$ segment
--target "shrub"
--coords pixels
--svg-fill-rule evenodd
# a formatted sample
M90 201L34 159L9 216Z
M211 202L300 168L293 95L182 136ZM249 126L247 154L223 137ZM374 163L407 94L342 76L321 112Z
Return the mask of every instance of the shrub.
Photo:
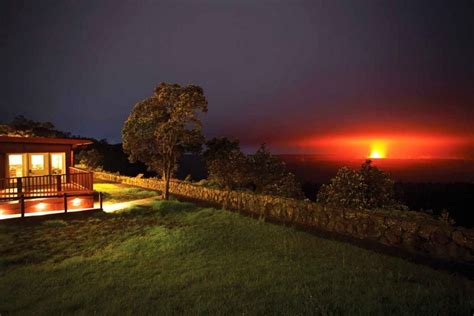
M357 172L346 167L342 167L337 173L333 180L332 178L329 185L322 185L318 194L317 199L319 203L330 205L356 209L362 209L366 207L366 203L364 193L367 189L367 187L363 180L362 175Z
M376 167L372 166L372 162L368 159L361 167L359 171L352 170L346 167L341 168L328 185L323 185L318 193L317 198L318 202L330 205L358 209L392 208L403 209L403 205L397 202L394 197L394 181L389 178L385 173Z
M204 153L204 157L208 170L209 175L208 177L209 181L216 183L221 187L228 189L251 189L257 193L275 195L296 198L304 198L301 186L293 174L287 171L285 163L278 158L274 156L262 145L254 155L248 156L244 155L240 149L238 140L230 140L226 138L213 138L206 143L207 149Z
M104 158L103 157L99 152L98 150L94 149L89 149L85 150L82 150L78 153L77 158L79 162L81 165L85 165L89 167L94 169L98 169L102 168Z

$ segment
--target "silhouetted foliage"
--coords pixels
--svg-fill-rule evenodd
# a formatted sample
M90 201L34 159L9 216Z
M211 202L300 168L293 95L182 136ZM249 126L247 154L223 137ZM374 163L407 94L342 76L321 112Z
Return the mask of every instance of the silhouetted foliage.
M248 157L250 174L249 175L249 180L254 186L257 193L277 195L286 197L299 198L303 198L304 196L300 184L292 173L288 171L284 162L277 157L271 154L263 144L254 155Z
M93 169L98 168L110 172L118 172L123 175L131 176L135 176L139 174L144 174L147 176L156 176L156 173L147 171L147 166L140 162L131 163L128 158L128 155L123 151L122 144L110 144L104 139L99 140L93 140L92 144L84 146L81 146L75 150L75 163L81 163L82 153L92 150L96 151L100 157L100 163L97 167L88 165L83 159L82 163Z
M154 91L154 95L136 104L125 123L122 131L123 147L132 162L141 161L154 171L162 174L165 183L164 198L168 200L169 192L169 182L171 177L176 170L178 158L185 152L200 151L204 138L201 131L201 123L195 111L207 112L207 102L202 89L198 86L190 85L183 87L177 84L161 83Z
M238 140L230 140L227 138L214 138L206 142L206 149L203 155L208 171L208 179L215 182L222 187L229 189L234 189L243 187L248 181L248 174L249 174L247 158L240 149L239 142Z
M394 208L404 207L395 201L394 181L389 178L385 173L378 168L371 165L372 161L368 160L361 166L359 172L345 167L341 168L328 185L322 185L318 193L317 198L318 202L325 204L356 209Z
M71 133L57 130L52 122L40 122L28 119L22 115L15 117L12 121L6 124L0 125L0 135L14 136L33 137L31 136L40 137L49 137L66 138L71 137Z
M294 175L287 170L284 162L277 157L272 155L263 144L254 155L246 155L241 152L238 140L230 140L227 138L213 138L206 143L207 149L204 153L204 157L208 171L208 179L212 185L216 184L221 187L229 189L250 189L261 194L266 194L297 198L304 198L301 186Z
M92 149L81 150L77 155L77 159L80 164L96 169L102 169L103 167L103 163L104 157L99 152L97 149L91 148Z
M367 186L364 195L367 208L371 209L376 208L381 208L389 206L393 206L395 203L395 198L394 181L386 174L381 170L377 167L372 166L372 160L367 160L361 165L360 173L366 186Z
M337 172L336 176L332 179L328 185L322 185L318 193L317 199L319 203L355 209L362 209L366 208L366 204L364 196L364 192L367 190L367 186L364 182L361 174L347 167L343 167Z

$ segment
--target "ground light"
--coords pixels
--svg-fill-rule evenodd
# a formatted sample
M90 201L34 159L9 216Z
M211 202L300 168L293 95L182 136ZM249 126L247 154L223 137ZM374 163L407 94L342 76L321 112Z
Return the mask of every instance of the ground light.
M74 198L72 201L72 205L75 206L79 206L81 203L81 199L79 198Z
M46 203L41 202L39 203L35 206L35 207L40 210L44 210L46 207Z

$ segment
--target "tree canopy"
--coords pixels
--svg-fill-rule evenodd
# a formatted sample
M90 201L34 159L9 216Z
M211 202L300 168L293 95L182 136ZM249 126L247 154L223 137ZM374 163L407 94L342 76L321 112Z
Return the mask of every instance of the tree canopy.
M66 138L71 137L71 133L57 130L52 122L42 122L36 121L29 119L22 115L18 115L11 122L4 124L0 124L0 135L12 136L33 137L53 137Z
M303 198L303 193L300 185L293 174L288 171L284 162L277 157L271 154L264 144L261 146L254 155L246 155L241 152L238 140L230 140L227 138L213 138L206 143L207 149L204 154L209 174L209 179L217 182L219 185L228 189L251 189L257 193L275 195L296 198Z
M136 104L132 110L124 125L122 132L123 147L132 162L140 161L146 164L149 169L162 174L165 184L165 191L163 195L167 200L169 193L169 181L177 167L177 160L184 152L200 150L204 140L201 123L196 112L207 112L207 101L201 87L193 85L183 86L175 84L162 83L156 87L152 96Z

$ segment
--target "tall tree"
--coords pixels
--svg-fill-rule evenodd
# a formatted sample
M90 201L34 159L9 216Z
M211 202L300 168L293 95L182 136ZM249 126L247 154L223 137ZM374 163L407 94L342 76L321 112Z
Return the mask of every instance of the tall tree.
M149 169L161 174L165 183L163 194L164 199L169 199L169 186L170 180L177 167L177 159L185 152L196 152L200 150L204 140L201 121L198 117L198 112L207 112L207 101L201 87L193 85L183 86L176 84L162 83L156 87L152 96L136 104L125 123L122 132L123 147L131 162L140 161L146 164Z

